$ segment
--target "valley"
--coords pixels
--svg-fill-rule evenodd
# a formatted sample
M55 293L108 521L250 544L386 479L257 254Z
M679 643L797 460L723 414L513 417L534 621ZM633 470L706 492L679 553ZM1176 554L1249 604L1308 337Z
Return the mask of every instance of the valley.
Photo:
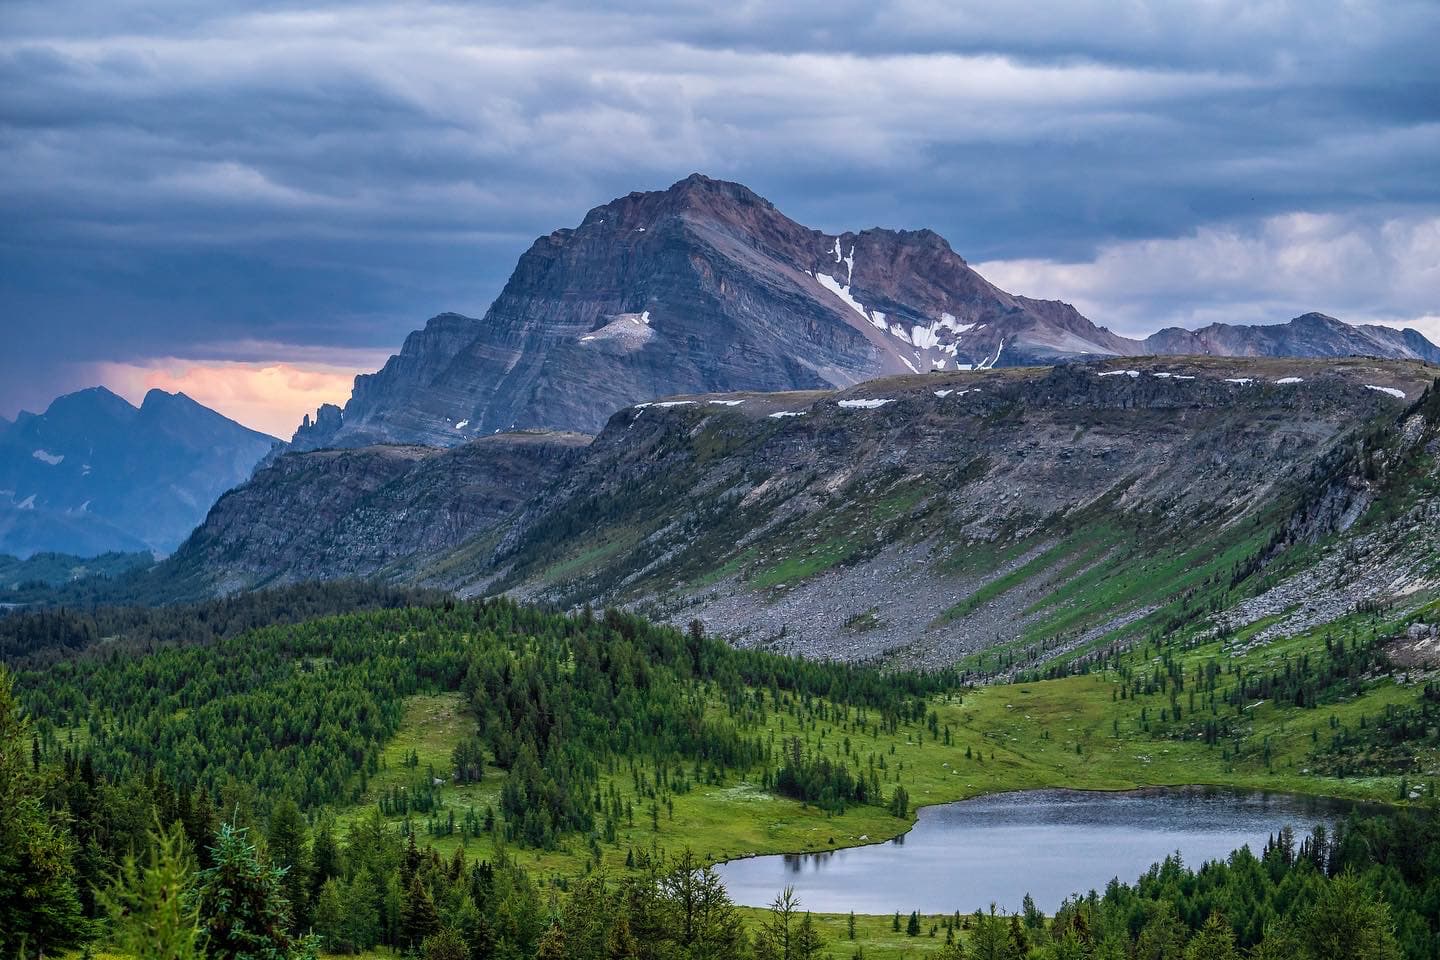
M438 858L507 864L552 890L587 876L644 879L653 864L690 852L702 863L766 853L818 851L871 842L905 832L921 806L1026 788L1118 790L1139 786L1205 784L1352 798L1422 811L1433 805L1440 742L1433 741L1433 660L1406 653L1440 622L1440 602L1398 613L1360 612L1296 635L1256 642L1264 622L1218 640L1195 628L1005 681L977 684L950 670L928 675L799 662L777 654L741 650L611 613L601 620L533 613L502 601L344 615L290 628L263 628L208 647L166 646L129 664L85 658L15 678L37 721L37 749L42 759L83 751L103 778L144 776L131 758L152 757L151 783L206 783L232 817L264 826L291 797L311 813L313 828L360 845L364 836L414 837ZM860 917L863 936L883 958L943 947L952 916L921 946L877 917ZM572 731L527 764L525 741L541 722ZM648 687L648 706L625 708L627 683ZM849 918L837 913L819 921L838 945ZM628 719L608 732L594 725L612 708ZM738 912L753 930L768 922L767 910ZM514 791L532 790L536 807L517 805ZM456 783L461 754L479 762ZM235 766L229 742L256 764ZM987 904L954 904L962 916ZM310 720L322 701L329 721ZM583 759L567 743L591 744ZM788 796L790 775L805 793Z

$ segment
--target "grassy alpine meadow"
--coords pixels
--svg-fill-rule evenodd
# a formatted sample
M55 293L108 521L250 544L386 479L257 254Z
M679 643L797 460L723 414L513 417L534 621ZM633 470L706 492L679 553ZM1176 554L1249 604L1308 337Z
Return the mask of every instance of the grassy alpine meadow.
M1324 652L1326 636L1360 637L1395 629L1378 618L1358 615L1338 624L1230 654L1254 632L1185 648L1139 646L1088 674L980 686L929 700L926 719L901 726L893 733L861 723L820 719L820 703L769 712L757 730L766 743L779 744L798 736L807 751L862 769L877 768L886 795L901 785L911 798L904 818L876 804L851 805L839 813L777 795L765 788L759 770L735 773L714 784L692 776L693 785L657 804L635 786L634 770L649 771L647 761L633 758L602 775L602 789L613 787L632 811L609 841L567 835L552 849L506 849L540 875L567 876L599 868L613 874L624 872L640 851L675 853L688 848L709 862L760 854L813 852L887 839L908 830L919 807L1001 792L1057 787L1114 791L1146 786L1211 785L1382 802L1429 802L1433 785L1422 772L1436 763L1434 747L1420 747L1414 773L1374 770L1341 777L1320 772L1314 756L1337 729L1361 730L1388 711L1414 706L1424 691L1402 673L1363 679L1354 692L1315 707L1297 707L1267 700L1207 707L1203 693L1192 701L1190 690L1161 689L1122 696L1126 675L1157 668L1168 657L1181 677L1199 678L1210 664L1236 671L1278 671ZM409 697L400 731L384 748L380 772L370 778L366 797L341 811L344 822L373 815L380 795L424 777L446 779L455 747L475 726L458 693ZM468 834L448 826L497 809L503 772L490 764L479 784L439 786L440 809L407 817L417 832L447 855L457 847L484 858L506 844L492 833ZM1216 716L1233 720L1232 734L1209 743L1193 727ZM393 813L385 819L399 827L408 819ZM1168 716L1174 702L1181 709L1179 720ZM717 702L708 711L718 718L724 711Z

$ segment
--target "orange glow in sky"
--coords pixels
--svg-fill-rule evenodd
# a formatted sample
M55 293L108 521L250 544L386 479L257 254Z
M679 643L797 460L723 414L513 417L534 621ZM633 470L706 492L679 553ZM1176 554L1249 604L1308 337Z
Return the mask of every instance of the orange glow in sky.
M281 362L194 361L168 358L135 363L104 363L98 367L98 379L111 389L138 406L147 391L155 387L170 392L181 392L241 424L288 441L303 417L325 402L343 405L350 395L353 379L360 370L309 364L302 366Z

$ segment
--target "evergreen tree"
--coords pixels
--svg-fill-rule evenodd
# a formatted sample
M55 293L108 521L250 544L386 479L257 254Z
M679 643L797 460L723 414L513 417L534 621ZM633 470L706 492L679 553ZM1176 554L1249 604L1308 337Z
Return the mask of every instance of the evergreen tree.
M307 925L310 890L310 860L307 839L307 827L303 816L293 800L285 798L275 804L271 811L268 835L268 856L271 865L284 870L282 886L291 906L292 918L292 931Z
M921 932L921 925L917 911L912 911L906 923L906 935L912 937L918 937Z
M799 922L797 918L800 904L792 887L786 887L772 904L755 937L755 960L798 960L795 951Z
M350 940L341 883L335 877L325 881L316 897L312 914L314 932L320 939L322 947L328 952L341 953L354 953L358 946Z
M333 817L326 813L318 818L312 839L310 861L311 901L316 898L320 889L329 879L342 877L345 871L340 848L335 838Z
M536 960L567 960L566 939L563 931L558 923L552 923L541 938L536 954Z
M214 865L200 872L198 904L201 921L206 938L207 955L215 960L295 960L313 955L313 945L307 940L297 940L290 935L291 918L289 904L282 885L283 870L260 863L254 846L247 838L245 829L223 824L211 852Z
M988 914L977 910L972 916L970 940L967 956L972 960L1020 960L1020 956L1011 939L1007 923L1003 917L997 915L995 905L991 904Z
M429 889L416 872L411 878L410 885L406 895L401 917L401 942L409 950L417 950L425 939L438 931L440 925L437 911Z
M816 928L810 913L807 911L802 918L796 930L792 949L790 954L791 960L817 960L821 955L824 945L823 939Z
M362 866L345 886L342 897L344 924L344 939L356 950L365 950L371 948L379 941L382 928L381 899L386 894L387 886L377 880L367 867Z
M35 955L54 952L77 943L86 931L74 874L72 838L58 818L47 813L43 803L41 778L31 770L25 753L29 724L21 715L8 670L0 664L0 957L21 956L21 948Z
M457 932L447 928L425 938L419 954L426 960L469 960L469 952L466 944Z
M194 895L195 877L182 826L178 823L154 835L149 862L142 867L132 855L128 856L109 888L99 893L99 904L108 918L111 944L136 960L201 960L203 953L198 911Z
M1181 960L1185 947L1188 932L1177 916L1173 904L1161 903L1156 906L1140 933L1134 951L1135 960Z
M1234 933L1230 926L1218 912L1212 912L1203 925L1200 931L1192 938L1185 951L1184 960L1237 960Z
M606 960L636 960L639 956L639 948L631 931L628 918L623 912L618 915L614 924L611 928L606 941Z
M456 919L456 926L468 947L468 960L491 960L495 953L497 945L497 938L494 926L489 918L470 899L466 897Z
M1356 960L1398 960L1400 955L1387 905L1364 887L1353 874L1347 873L1320 887L1298 928L1298 938L1306 956L1314 959L1344 957Z

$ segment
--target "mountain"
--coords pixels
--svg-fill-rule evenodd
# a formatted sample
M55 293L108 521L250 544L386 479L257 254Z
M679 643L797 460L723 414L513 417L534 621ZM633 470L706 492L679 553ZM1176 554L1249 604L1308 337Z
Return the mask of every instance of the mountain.
M58 397L42 415L22 412L13 423L0 428L0 552L21 555L50 551L87 556L113 551L170 551L194 529L219 494L247 478L254 465L280 441L237 424L182 394L151 390L138 408L101 386Z
M1283 324L1265 325L1229 325L1218 323L1193 331L1169 327L1144 339L1144 353L1159 355L1343 357L1352 355L1423 360L1432 363L1440 363L1440 349L1415 330L1372 325L1350 325L1328 315L1311 312Z
M695 174L663 191L629 194L590 211L578 226L541 237L523 254L502 293L482 319L442 313L412 335L378 373L360 376L344 409L328 404L303 422L293 438L298 449L395 443L450 446L500 430L551 429L596 433L615 410L656 397L691 393L843 388L880 376L1154 354L1342 356L1352 354L1440 361L1440 351L1416 332L1351 326L1312 314L1276 328L1213 326L1202 331L1165 330L1141 342L1097 326L1068 304L1013 295L986 281L934 231L868 230L830 234L801 226L745 186Z
M1413 360L1155 357L883 378L847 389L685 396L630 406L614 414L592 443L573 436L500 434L446 450L386 447L287 454L217 503L203 526L153 575L190 595L312 577L364 575L479 594L501 592L554 605L623 604L680 624L699 618L713 633L828 656L896 655L937 664L997 646L1054 655L1150 630L1195 612L1298 623L1368 602L1431 596L1440 585L1440 383L1440 369Z
M1129 342L1095 326L1066 304L1012 296L985 281L933 231L868 230L830 235L801 226L743 185L713 180L696 174L663 191L631 194L591 210L579 226L542 237L521 257L511 278L482 320L444 313L413 334L378 374L359 377L343 412L330 407L300 427L294 443L301 448L394 442L448 445L501 430L536 428L597 432L616 409L657 396L725 390L785 390L847 386L886 374L1028 362L1128 351Z

